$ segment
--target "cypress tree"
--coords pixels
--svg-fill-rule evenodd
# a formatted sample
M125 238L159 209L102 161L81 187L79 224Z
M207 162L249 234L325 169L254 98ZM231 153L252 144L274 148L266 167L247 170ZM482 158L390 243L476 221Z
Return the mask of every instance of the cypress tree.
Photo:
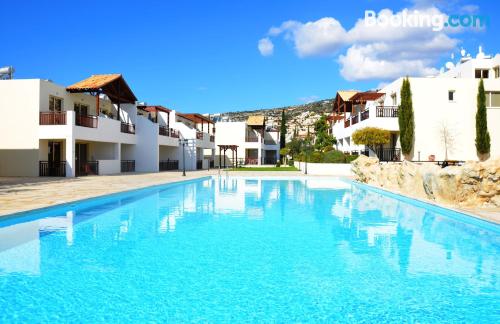
M286 122L285 110L282 110L281 120L280 131L280 149L284 148L286 145L286 135L287 131Z
M401 98L401 103L399 107L398 118L399 128L400 132L400 136L401 148L404 155L409 155L413 149L414 137L414 116L412 102L412 98L410 82L407 76L403 81L400 94Z
M490 137L487 126L486 97L482 78L479 83L477 98L476 126L476 137L475 142L477 153L481 155L490 153Z

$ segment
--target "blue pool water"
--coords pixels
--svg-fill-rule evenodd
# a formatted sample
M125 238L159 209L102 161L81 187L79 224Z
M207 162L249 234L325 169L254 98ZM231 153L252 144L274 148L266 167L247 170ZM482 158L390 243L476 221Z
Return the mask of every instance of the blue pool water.
M499 268L500 232L497 226L428 205L398 198L351 183L333 179L275 180L237 178L207 179L163 186L54 208L0 221L0 322L180 322L335 322L455 322L498 323L500 319Z

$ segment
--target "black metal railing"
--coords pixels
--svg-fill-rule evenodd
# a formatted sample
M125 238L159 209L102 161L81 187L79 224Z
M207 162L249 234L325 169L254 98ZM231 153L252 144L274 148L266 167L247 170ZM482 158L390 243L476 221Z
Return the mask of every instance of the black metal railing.
M84 162L77 162L76 165L75 175L77 176L81 176L98 175L99 173L99 162L97 161L88 161Z
M159 171L165 171L174 170L178 170L179 168L179 162L178 160L174 160L166 159L168 160L163 160L159 161Z
M369 118L369 110L367 110L369 109L365 110L363 112L362 111L360 115L361 117L361 121L365 120Z
M401 159L400 149L398 148L379 148L375 150L375 152L377 156L380 161L400 161Z
M376 109L376 117L398 117L398 106L377 106Z
M262 159L263 164L271 164L273 165L277 163L277 161L276 157L266 157Z
M135 172L135 160L121 160L121 172Z
M344 122L344 128L346 128L350 126L350 119L346 119Z
M135 134L135 125L131 123L129 123L121 122L121 131L122 133Z
M85 115L81 115L77 114L75 117L75 124L78 126L86 127L91 128L97 128L98 126L98 118L97 116Z
M65 177L66 175L66 161L39 161L39 176L44 177Z
M163 126L159 126L159 135L164 136L169 136L169 129L167 127Z
M65 125L66 123L66 113L67 112L64 111L60 112L40 112L39 117L39 125Z
M197 160L196 166L197 170L201 170L203 167L203 160Z
M258 163L259 159L257 158L245 158L244 163L246 165L258 165Z
M203 132L197 131L196 134L196 139L201 140L203 140Z
M178 131L173 129L174 128L171 128L169 129L170 133L170 137L175 138L179 138L179 133Z
M245 141L246 142L258 142L258 137L254 136L246 136Z
M210 142L214 142L215 140L215 136L214 135L210 135Z
M359 120L358 114L355 114L355 115L351 117L351 125L357 124L358 122L358 118Z

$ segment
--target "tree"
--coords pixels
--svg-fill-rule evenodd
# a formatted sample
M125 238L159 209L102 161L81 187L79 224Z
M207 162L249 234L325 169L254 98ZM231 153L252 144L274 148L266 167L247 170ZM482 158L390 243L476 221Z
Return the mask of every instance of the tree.
M286 147L290 149L289 154L294 158L299 154L302 152L303 144L303 140L297 137L294 137L290 142L286 144Z
M352 139L355 145L365 145L375 151L376 146L386 144L390 142L390 131L379 128L373 127L366 127L356 130L352 135Z
M482 78L479 83L477 98L476 126L476 137L475 142L476 148L478 155L482 156L486 155L490 153L490 137L487 126L486 97Z
M445 161L448 160L448 152L453 152L455 147L455 138L453 130L443 121L441 124L440 129L440 136L445 149Z
M403 81L400 94L401 99L401 103L399 107L398 118L399 127L401 147L403 154L407 156L411 154L413 148L414 140L414 115L412 103L412 96L410 82L407 76Z
M287 157L290 152L290 148L285 147L285 148L280 149L279 154L280 152L280 155L284 157L284 164L287 164Z
M280 134L280 149L284 148L286 145L286 132L287 134L286 119L285 111L283 108L281 117Z
M326 119L326 115L322 115L319 120L318 119L314 125L314 128L316 137L314 146L316 150L323 150L324 148L331 147L336 141L334 137L332 135L328 134L329 125Z

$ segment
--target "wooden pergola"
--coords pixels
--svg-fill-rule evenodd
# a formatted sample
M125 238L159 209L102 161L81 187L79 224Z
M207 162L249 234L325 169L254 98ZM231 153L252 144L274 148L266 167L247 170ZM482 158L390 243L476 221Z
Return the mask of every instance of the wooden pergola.
M207 124L207 133L210 133L210 125L212 125L212 134L215 134L214 122L208 117L197 113L178 113L176 114L187 119L193 122L197 125L201 124L201 130L203 133L204 129L204 124Z
M99 108L99 97L101 93L106 95L110 99L112 103L117 104L117 119L120 120L120 104L125 103L129 103L133 104L138 100L124 79L121 74L103 74L101 75L93 75L86 79L67 87L65 90L71 93L89 93L96 97L96 116L99 116L100 109Z
M222 165L222 160L221 162L222 157L222 153L223 151L225 157L226 156L226 152L229 148L232 152L233 167L235 164L237 168L237 164L238 156L237 151L238 145L218 145L219 149L219 167L223 166ZM224 157L224 168L226 168L226 160ZM235 159L235 153L236 155L236 164L234 163Z

